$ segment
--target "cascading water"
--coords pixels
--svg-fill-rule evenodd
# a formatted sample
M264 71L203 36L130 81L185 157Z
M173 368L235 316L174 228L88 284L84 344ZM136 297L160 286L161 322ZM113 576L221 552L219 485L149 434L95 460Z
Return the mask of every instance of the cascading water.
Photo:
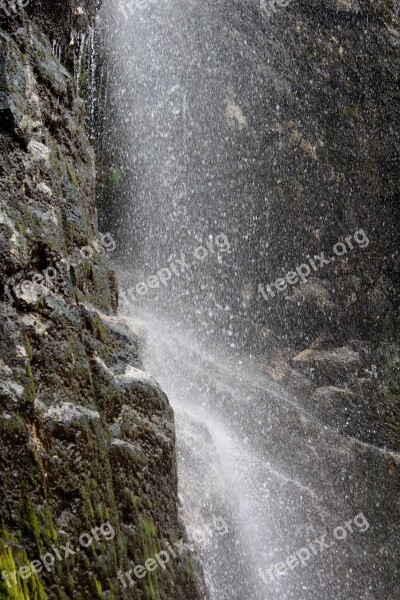
M242 400L246 400L236 386L235 375L228 366L218 365L218 357L205 351L186 336L178 334L151 315L144 315L143 324L148 333L147 345L149 349L148 366L157 376L172 400L176 415L183 517L188 526L189 531L206 530L213 517L222 517L230 532L222 540L215 532L211 539L206 536L203 552L204 566L209 583L212 598L241 599L251 593L253 598L266 598L257 571L262 566L263 553L259 551L267 544L272 526L269 517L267 492L264 481L268 478L268 469L265 462L246 443L239 423L244 414L227 414L217 406L218 399L226 395L235 395Z
M163 0L158 3L106 1L103 6L100 21L108 63L106 111L103 124L111 168L101 174L109 200L102 219L113 226L121 245L118 266L124 312L147 331L147 367L159 380L176 412L182 514L189 533L199 528L210 533L198 549L212 600L323 599L368 598L370 581L382 567L382 558L376 558L371 541L356 534L327 554L310 556L310 565L300 563L290 572L267 583L266 570L368 507L372 493L383 514L392 510L379 491L379 467L365 475L363 450L342 439L339 434L320 424L289 389L280 389L266 367L268 354L259 350L268 343L268 330L257 324L257 308L253 300L258 271L269 252L260 218L268 206L268 190L259 166L263 134L269 129L264 108L264 91L283 84L266 63L261 32L252 27L251 17L255 2L192 2L188 0ZM211 517L223 517L230 534L222 535L210 530ZM350 488L338 506L335 489L339 479ZM152 283L136 288L143 280ZM133 297L127 290L138 290Z

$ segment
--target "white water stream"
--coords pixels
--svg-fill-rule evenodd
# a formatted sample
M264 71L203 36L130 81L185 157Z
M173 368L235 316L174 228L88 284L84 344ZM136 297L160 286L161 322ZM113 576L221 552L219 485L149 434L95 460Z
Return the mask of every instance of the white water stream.
M146 313L140 323L147 333L146 368L154 374L169 397L175 412L178 450L178 464L182 512L189 534L202 530L205 539L195 545L201 557L212 600L242 600L250 594L255 600L267 598L264 584L257 572L268 559L268 547L273 543L273 524L270 518L270 502L268 485L271 475L268 463L249 446L247 436L241 429L242 413L252 409L236 387L240 375L234 362L218 366L218 357L207 352L197 343ZM224 411L223 395L236 395L237 412L232 414L230 424ZM215 519L222 519L226 525L221 532L212 527Z
M271 351L257 324L254 296L255 274L266 263L260 240L268 234L260 231L260 211L268 211L268 186L258 168L262 143L260 128L267 139L270 134L264 108L269 88L281 86L280 74L271 70L263 34L252 19L256 0L211 1L169 0L141 9L133 2L126 16L116 0L104 0L102 25L108 63L104 139L112 169L100 175L111 180L105 222L111 223L121 246L118 262L121 293L150 278L182 256L192 264L188 273L171 276L167 285L152 286L133 301L126 314L147 331L146 367L159 381L174 408L176 419L179 481L183 520L189 532L208 531L205 542L196 546L213 600L368 600L377 571L384 568L384 554L377 556L372 539L355 535L324 554L310 557L310 564L299 565L267 586L258 573L279 562L363 510L379 510L389 522L392 508L379 484L385 456L374 448L345 437L320 424L297 395L279 387L267 366ZM214 243L220 233L229 239L230 252L213 252L200 264L192 259L194 248ZM213 518L222 518L230 531L222 536L212 526ZM278 381L289 368L284 356Z

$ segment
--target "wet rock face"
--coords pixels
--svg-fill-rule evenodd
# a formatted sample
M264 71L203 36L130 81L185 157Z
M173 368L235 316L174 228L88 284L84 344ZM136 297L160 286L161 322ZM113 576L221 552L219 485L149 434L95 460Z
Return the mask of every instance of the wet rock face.
M56 26L66 40L71 33L68 18L63 24L52 3L39 2L27 12L1 19L0 36L0 317L0 460L1 464L0 519L0 571L9 574L22 568L16 578L0 579L1 598L116 598L177 599L200 598L189 555L170 554L168 567L150 571L132 585L117 579L117 572L132 569L132 559L138 565L185 536L177 516L177 485L173 413L165 395L154 380L142 371L139 335L115 316L118 301L115 276L107 264L107 255L115 249L115 239L98 229L95 202L95 159L85 131L85 103L77 96L75 80L54 54L47 34ZM55 564L32 573L28 565L51 551ZM63 1L61 15L75 13L76 3ZM58 558L56 550L69 544L73 550ZM95 3L85 2L80 4L93 15Z
M282 75L286 89L280 94L270 93L268 100L270 112L278 104L280 114L271 115L271 128L279 138L270 135L265 138L265 174L270 192L267 200L269 215L266 230L269 244L263 281L274 280L304 263L308 264L307 256L325 252L325 258L332 258L334 245L362 227L370 243L363 248L356 246L322 267L307 277L308 283L297 288L293 286L265 306L268 321L273 321L283 338L300 349L305 347L322 332L327 333L333 343L340 344L349 336L377 341L383 337L394 338L399 323L397 278L399 273L398 238L395 224L398 220L398 175L395 170L399 160L394 108L399 101L395 74L400 61L398 7L391 1L314 0L310 2L293 2L264 24L272 70ZM273 46L274 39L282 39L285 50ZM290 33L289 37L279 35L280 30Z
M260 138L258 182L265 193L263 198L249 203L249 213L262 221L252 247L259 247L255 279L264 283L264 294L256 291L246 303L244 316L273 331L292 360L293 369L285 381L290 388L304 376L304 404L321 422L342 432L383 448L399 449L399 401L397 391L397 358L399 347L399 276L398 223L399 219L398 176L399 159L396 108L399 99L396 75L400 61L398 5L392 1L312 0L291 2L268 18L261 12L250 12L249 3L241 0L232 7L231 23L257 56L253 62L269 65L262 93L263 107L244 111L249 127L255 126ZM271 365L271 352L253 330L249 342ZM250 101L238 77L236 100L242 107ZM249 22L240 27L237 15L242 5L246 7ZM247 328L244 320L236 337L242 340ZM297 268L308 275L293 283ZM244 147L245 126L238 138ZM325 255L312 265L310 258Z

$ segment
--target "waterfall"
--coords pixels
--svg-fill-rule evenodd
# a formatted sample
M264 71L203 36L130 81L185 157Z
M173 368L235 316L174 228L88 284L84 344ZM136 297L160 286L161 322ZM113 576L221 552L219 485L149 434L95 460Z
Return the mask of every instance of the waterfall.
M96 94L96 58L95 35L95 30L93 26L88 26L88 71L89 75L88 80L88 89L87 93L88 99L88 109L87 107L88 120L90 124L93 124L95 112Z
M265 31L253 24L259 6L256 2L168 0L161 2L119 2L107 0L100 11L108 66L105 152L120 176L105 182L105 213L121 244L117 264L122 312L146 330L147 368L157 377L169 398L176 416L181 513L188 532L207 529L211 517L222 517L230 532L226 536L209 535L204 543L194 543L213 600L283 600L371 598L365 573L377 560L370 537L355 525L343 543L333 537L333 531L372 506L371 496L388 515L390 508L381 493L379 481L385 458L374 446L364 446L318 421L308 400L300 397L300 376L289 385L291 370L275 344L255 296L256 279L272 256L265 228L273 198L264 169L267 159L262 157L266 139L279 138L282 128L293 124L278 105L266 108L269 90L288 91L279 69L271 70L270 53L284 42L280 39L271 44ZM330 551L318 552L316 539L330 539ZM268 123L272 114L282 122L273 130ZM366 454L374 465L366 475L364 464ZM275 168L280 157L274 155L271 168Z

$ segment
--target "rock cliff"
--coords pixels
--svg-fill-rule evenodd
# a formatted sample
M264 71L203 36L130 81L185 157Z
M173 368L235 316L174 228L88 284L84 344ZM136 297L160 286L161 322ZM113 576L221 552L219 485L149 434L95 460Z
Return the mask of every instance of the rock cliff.
M0 599L145 598L151 600L201 598L189 553L178 544L185 537L178 515L174 420L168 400L156 382L142 370L139 333L116 316L118 300L116 281L106 258L115 248L114 237L98 230L95 200L95 160L86 129L87 106L77 90L89 101L95 1L48 2L44 0L14 9L6 5L0 14L0 314L0 459ZM168 565L154 564L132 583L122 574L169 548Z

